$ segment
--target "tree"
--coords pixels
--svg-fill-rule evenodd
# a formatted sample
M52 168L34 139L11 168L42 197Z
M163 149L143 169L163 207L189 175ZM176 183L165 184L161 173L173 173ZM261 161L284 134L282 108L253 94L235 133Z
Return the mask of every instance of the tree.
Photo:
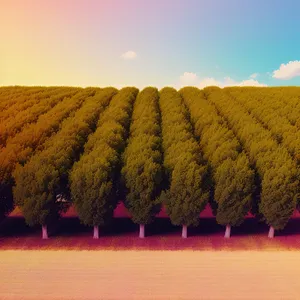
M209 164L212 176L211 189L211 194L216 204L211 199L210 203L216 216L216 219L219 224L226 226L225 237L230 237L231 226L238 226L243 222L245 215L250 211L252 200L252 194L254 182L254 172L251 170L248 158L242 151L242 147L231 130L227 126L226 122L219 116L216 110L205 98L203 92L196 88L192 87L185 87L179 91L190 113L191 121L193 124L195 136L199 139L199 144L202 151Z
M250 159L250 162L254 164L261 181L261 191L259 205L259 210L264 217L266 223L270 226L269 237L272 238L275 230L283 229L286 225L293 212L296 207L299 182L297 176L297 166L284 147L278 144L269 131L262 126L240 105L221 89L215 88L204 89L208 102L213 104L219 112L227 121L241 142Z
M140 224L140 238L144 238L145 225L151 223L156 215L160 210L160 205L158 197L160 193L162 178L162 164L160 118L158 102L159 98L158 89L149 87L139 93L135 103L133 113L128 144L123 156L122 178L126 189L126 195L125 204L131 214L133 222Z
M179 94L175 89L166 87L160 91L160 104L162 123L162 132L164 156L164 165L168 177L169 187L162 193L161 198L166 207L166 211L170 217L171 221L174 225L182 225L182 237L187 238L187 226L197 225L199 220L199 215L206 205L208 201L209 195L207 184L207 170L199 147L193 134L193 130L189 119L189 115Z
M90 226L94 226L94 238L99 239L99 226L107 225L112 219L114 210L118 202L116 188L121 166L121 153L123 152L128 134L133 105L139 89L127 87L120 90L118 94L114 96L108 108L101 117L98 122L96 131L89 138L85 146L84 152L79 161L74 164L69 176L70 182L71 196L80 220L84 224Z
M69 90L65 89L61 93L57 93L53 95L45 93L44 98L42 98L36 103L31 107L25 110L18 113L14 118L10 117L4 121L0 122L0 145L5 145L7 139L12 137L19 132L22 128L30 123L35 122L41 114L45 113L52 108L66 97L72 96L78 92L78 90Z
M56 200L58 195L68 196L68 173L74 163L78 158L82 148L88 136L94 129L100 114L105 110L116 90L111 88L107 88L86 100L82 108L77 111L76 114L65 122L60 131L51 142L46 143L45 149L35 155L23 166L18 165L14 172L14 176L16 184L13 190L15 200L17 205L21 207L26 223L31 226L37 224L42 225L43 233L43 238L47 238L47 225L53 220L57 219L61 211L66 207Z
M51 109L46 113L41 115L35 123L30 124L12 138L8 138L6 147L0 150L0 214L2 217L9 213L13 208L13 204L12 187L14 184L12 173L18 163L22 165L38 150L42 150L45 142L58 131L63 120L79 108L87 97L95 95L95 90L91 89L85 89L72 97L72 92L69 98L66 98Z
M299 164L298 158L300 158L300 132L296 125L295 121L293 125L289 119L289 114L286 114L282 109L283 106L281 102L282 97L280 95L277 90L273 95L270 93L269 89L253 88L248 88L243 90L237 89L226 89L226 90L232 98L247 110L253 117L270 131L274 139L285 147L298 164ZM267 91L267 93L263 93L263 91ZM285 107L289 107L288 103Z

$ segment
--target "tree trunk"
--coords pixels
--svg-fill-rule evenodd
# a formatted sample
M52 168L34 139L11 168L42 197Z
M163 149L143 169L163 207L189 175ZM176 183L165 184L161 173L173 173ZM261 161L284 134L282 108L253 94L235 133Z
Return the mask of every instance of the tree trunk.
M231 226L230 225L226 225L226 229L225 233L224 238L230 238L231 230Z
M42 239L48 239L47 225L43 225L42 228Z
M94 239L99 239L99 226L94 226L93 240Z
M182 238L187 238L187 226L186 225L182 225Z
M139 238L144 238L145 236L145 225L144 224L140 224Z
M273 226L270 226L269 233L268 234L268 238L274 238L274 233L275 231Z

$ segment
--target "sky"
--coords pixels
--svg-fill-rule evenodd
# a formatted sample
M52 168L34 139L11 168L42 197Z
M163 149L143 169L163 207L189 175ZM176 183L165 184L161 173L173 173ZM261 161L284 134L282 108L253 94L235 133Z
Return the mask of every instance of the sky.
M0 86L13 85L36 85L101 86L113 86L119 88L126 86L134 86L141 88L148 86L155 86L159 88L170 86L177 88L187 85L202 87L209 85L227 86L232 85L279 86L300 85L300 1L290 0L158 0L0 0Z

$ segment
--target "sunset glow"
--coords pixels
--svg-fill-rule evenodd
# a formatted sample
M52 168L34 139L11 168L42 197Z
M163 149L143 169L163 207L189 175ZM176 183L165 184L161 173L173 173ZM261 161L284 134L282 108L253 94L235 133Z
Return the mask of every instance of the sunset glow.
M201 87L211 83L222 86L233 85L300 85L299 73L300 23L298 16L300 4L292 0L283 2L270 0L262 2L257 0L249 2L232 0L227 1L165 0L161 1L117 0L104 1L88 0L63 0L12 0L1 3L0 17L1 31L0 64L0 85L28 85L117 86L133 85L141 88L150 84L159 87L170 85L176 87L191 84ZM289 66L283 69L282 64Z

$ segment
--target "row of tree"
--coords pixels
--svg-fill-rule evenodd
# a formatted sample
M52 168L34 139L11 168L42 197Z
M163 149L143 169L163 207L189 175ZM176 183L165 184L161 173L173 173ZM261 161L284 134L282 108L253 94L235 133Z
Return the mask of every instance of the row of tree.
M60 102L66 97L71 97L79 91L75 91L65 90L67 91L58 92L54 95L50 96L51 94L45 96L47 97L41 99L35 104L31 107L25 110L18 113L14 118L10 116L7 120L0 122L0 145L5 146L7 139L13 137L17 133L25 126L31 123L36 121L40 115L45 113L48 111Z
M187 87L177 91L172 88L165 88L160 91L155 88L147 88L140 92L135 88L125 88L118 91L112 88L63 89L56 87L56 96L51 95L55 90L44 92L45 96L26 109L27 113L35 107L36 116L27 118L31 121L6 137L6 146L0 150L0 217L9 212L13 207L13 203L20 206L28 225L42 225L44 238L47 238L47 225L54 220L73 202L82 223L94 227L94 237L99 238L99 226L109 224L118 201L123 200L134 222L140 225L140 237L144 237L145 225L151 223L163 203L173 224L182 226L182 236L187 238L187 226L198 225L200 213L209 201L219 224L226 226L225 236L230 237L230 227L240 225L249 210L270 225L269 237L273 237L275 229L283 229L296 207L299 188L299 169L287 149L296 157L296 152L291 151L292 140L291 127L297 136L296 127L280 109L276 110L277 103L271 104L269 109L259 98L267 89L243 89L235 89L211 87L203 90ZM0 97L4 102L21 92L17 87L13 92L0 88ZM286 124L281 132L271 119L273 115ZM26 114L18 112L11 117L19 116L24 123ZM53 97L60 98L55 105L48 105ZM266 113L260 115L254 106L260 106ZM291 90L289 98L295 99L297 93ZM37 88L34 92L37 98L43 94ZM277 98L278 90L271 93ZM62 93L70 93L65 98Z
M274 229L283 229L292 215L297 205L297 201L299 184L297 166L285 148L278 144L270 132L260 124L240 105L221 89L216 87L204 88L204 92L209 102L214 104L221 115L225 117L234 132L241 142L245 150L248 154L251 162L255 167L260 178L261 190L257 213L261 214L266 223L270 226L269 237L274 237Z
M252 95L250 96L258 100L262 103L266 103L284 117L288 118L291 124L296 126L300 129L300 121L299 117L300 113L300 100L299 102L300 88L298 87L273 87L263 88L251 87L243 88L240 87L236 88L226 88L230 93L234 95L246 93Z
M171 221L175 225L182 225L182 237L187 238L187 226L197 226L199 222L199 214L205 207L208 202L209 196L208 176L207 175L208 171L199 146L194 136L188 112L179 93L173 88L165 87L160 92L160 97L159 101L161 113L162 139L162 146L164 154L164 166L167 178L167 187L161 194L161 200L164 204Z
M161 191L163 176L161 142L160 110L159 107L159 94L157 88L147 87L139 93L135 102L130 129L130 135L128 140L126 149L123 156L122 178L124 203L130 214L133 222L140 225L140 238L144 238L145 234L145 225L151 223L157 213L159 213L161 207L159 197Z
M52 91L58 89L55 87L48 88L36 87L21 87L15 86L17 87L0 87L0 120L2 119L2 115L5 110L15 105L16 110L17 109L25 102L29 101L32 96L43 91L51 89Z
M291 123L288 118L288 114L284 115L280 108L278 103L280 98L277 94L267 97L262 100L260 97L260 93L257 93L258 89L245 89L242 93L237 89L229 89L228 91L234 98L240 104L252 115L270 131L279 144L281 144L287 148L292 157L296 159L298 164L300 163L300 132L298 127ZM289 105L285 105L285 107L289 107Z
M45 143L44 150L37 152L24 166L18 165L13 174L15 181L15 185L13 189L14 198L16 205L20 207L25 219L26 223L30 225L42 225L43 238L47 238L47 224L59 218L61 212L67 208L62 201L57 201L68 197L68 174L74 163L78 158L88 137L94 130L100 115L105 110L116 90L112 88L106 88L95 94L96 95L87 99L82 107L72 116L66 119L62 126L60 131Z
M7 145L0 150L0 219L5 215L10 212L13 207L12 187L14 183L12 173L18 163L24 165L37 150L41 151L44 147L45 142L60 129L62 122L68 117L74 115L77 109L79 109L87 97L93 96L96 92L95 89L85 89L72 97L66 98L51 109L47 113L40 115L36 123L31 123L24 127L24 129L13 137L7 139Z
M121 155L125 147L125 142L127 138L129 129L133 106L136 97L139 89L127 87L120 90L113 98L108 108L100 118L95 132L89 138L84 148L84 152L79 161L74 164L69 176L71 197L74 204L80 220L83 224L94 227L94 238L99 239L99 227L110 223L113 217L113 212L117 205L119 198L118 194L120 177L121 161Z
M199 141L200 147L209 165L211 176L213 181L211 185L211 202L215 200L217 205L212 205L216 210L216 219L219 224L226 226L225 238L230 237L230 232L231 226L238 226L243 222L246 214L250 211L252 203L252 194L254 190L254 172L251 168L248 158L243 151L239 142L233 133L228 127L224 119L219 116L214 106L207 102L202 91L196 88L190 87L186 87L179 91L185 102L189 110L195 134Z
M298 87L293 87L285 88L283 87L279 90L281 90L281 95L280 99L282 100L282 104L281 102L282 108L280 109L285 109L286 106L289 112L285 114L285 116L286 114L294 126L295 124L300 130L300 120L299 116L300 112L300 100L299 102L300 88ZM291 107L291 109L288 108Z
M0 122L4 121L11 118L16 118L17 114L28 109L34 105L45 99L56 95L58 91L63 92L67 91L67 88L60 88L62 89L54 88L40 88L35 91L28 91L23 94L17 95L19 94L12 94L9 98L5 100L5 98L1 97L1 103L0 103L3 107L0 112Z

